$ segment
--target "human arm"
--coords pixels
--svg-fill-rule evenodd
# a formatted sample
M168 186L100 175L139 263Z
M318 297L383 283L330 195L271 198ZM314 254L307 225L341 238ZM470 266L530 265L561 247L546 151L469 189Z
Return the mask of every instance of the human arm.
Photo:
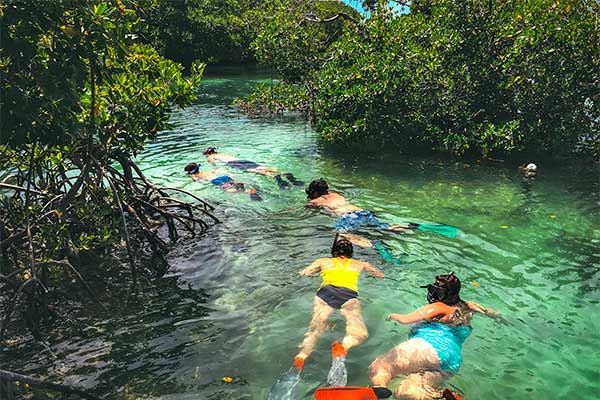
M320 200L318 197L317 199L313 199L307 202L305 205L306 208L321 208L322 206L319 201Z
M436 303L428 304L408 314L389 314L387 318L389 320L393 320L405 324L411 324L424 321L437 320L443 321L453 314L456 309L439 302Z
M317 259L317 260L299 272L300 276L311 276L319 272L320 272L322 264L322 259Z
M361 264L364 271L368 274L378 279L383 279L384 277L384 272L380 270L376 267L367 262L365 262L361 261Z
M471 311L479 313L488 316L505 325L510 325L510 323L498 312L492 309L483 306L475 302L465 301L465 302Z

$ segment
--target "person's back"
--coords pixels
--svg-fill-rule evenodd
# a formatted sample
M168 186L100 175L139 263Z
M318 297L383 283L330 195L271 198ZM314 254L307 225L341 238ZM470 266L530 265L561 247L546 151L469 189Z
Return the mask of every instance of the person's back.
M225 162L233 161L239 159L236 157L228 154L222 153L218 153L216 148L214 147L209 147L204 150L202 154L206 157L208 162L212 164L216 161L220 161Z
M300 370L304 367L304 361L313 351L319 336L327 329L326 321L337 309L346 320L346 333L341 343L336 341L332 345L332 367L329 378L330 383L334 382L343 385L345 369L344 362L348 350L366 340L368 336L368 331L362 319L358 288L358 281L362 270L375 278L383 279L384 273L367 262L353 259L353 248L351 242L336 235L331 253L332 257L318 259L300 271L300 276L306 277L320 274L322 281L315 297L313 312L313 317L299 352L295 357L293 365ZM335 374L343 372L340 376Z
M324 208L333 213L339 215L346 213L358 211L362 210L362 209L353 205L342 195L336 192L329 191L326 181L322 178L320 178L311 182L305 191L309 200L307 206L312 207Z
M328 192L328 193L317 198L310 200L309 205L324 208L328 210L337 215L362 210L362 209L350 203L345 197L340 194L336 192Z
M321 258L320 265L321 263L320 275L323 281L321 287L328 285L332 285L340 287L344 287L358 292L358 284L357 284L359 276L365 267L366 262L344 257Z

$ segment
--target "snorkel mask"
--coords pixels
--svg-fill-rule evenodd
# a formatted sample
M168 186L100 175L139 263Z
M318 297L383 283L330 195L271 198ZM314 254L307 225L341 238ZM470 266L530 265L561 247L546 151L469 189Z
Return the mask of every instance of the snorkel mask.
M216 148L214 147L209 147L205 149L202 154L206 156L217 153Z
M349 240L342 237L340 240L339 233L336 233L331 249L331 253L332 257L337 257L342 256L346 257L351 258L353 254L353 248L352 244Z
M422 288L427 288L428 292L427 293L427 299L429 303L442 302L447 296L447 290L442 286L440 286L434 283L429 285L419 286Z
M189 175L197 174L199 172L201 165L200 163L189 163L185 168L186 173Z
M317 198L328 193L328 186L326 181L322 178L313 180L305 190L307 197L312 200Z
M436 276L435 283L422 286L419 287L423 288L427 288L427 299L429 303L441 302L450 305L456 304L460 300L459 296L460 286L460 280L452 273Z

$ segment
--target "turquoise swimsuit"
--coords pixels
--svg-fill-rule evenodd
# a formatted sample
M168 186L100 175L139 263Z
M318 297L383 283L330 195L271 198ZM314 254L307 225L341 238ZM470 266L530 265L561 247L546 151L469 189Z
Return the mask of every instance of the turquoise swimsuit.
M455 373L459 370L462 359L461 350L462 352L462 345L471 332L472 328L465 325L451 326L437 322L430 322L413 327L409 335L410 339L418 338L423 339L433 347L437 353L440 360L440 369L445 372L450 373Z

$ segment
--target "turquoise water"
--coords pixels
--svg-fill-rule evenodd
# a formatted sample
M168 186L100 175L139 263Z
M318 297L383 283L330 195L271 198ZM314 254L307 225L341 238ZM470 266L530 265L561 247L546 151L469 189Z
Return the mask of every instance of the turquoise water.
M356 204L370 210L387 222L441 222L461 227L461 236L453 239L422 232L410 235L371 232L371 237L382 239L402 261L400 266L385 264L373 250L358 249L355 255L380 267L393 281L361 277L360 296L371 338L348 354L348 382L352 385L367 385L367 367L373 359L407 338L409 328L384 320L388 312L406 313L425 303L425 291L418 286L429 283L436 274L454 271L463 281L462 297L499 310L512 324L506 327L483 317L474 317L472 335L465 341L461 371L449 381L464 391L468 399L599 398L599 376L600 226L597 169L539 163L540 174L529 188L519 177L513 164L412 157L393 152L371 155L328 150L320 144L313 129L302 120L290 115L268 120L246 117L229 104L256 84L256 75L206 76L197 104L173 115L173 129L162 133L136 160L151 180L190 190L215 204L222 221L203 241L181 243L169 256L171 267L161 285L144 298L65 339L49 338L47 349L10 362L22 370L41 373L88 388L108 398L197 399L265 399L272 383L288 368L310 320L312 303L320 279L298 277L297 271L330 251L334 218L322 212L304 209L305 195L301 189L281 190L269 178L233 171L236 179L258 188L265 202L250 202L246 194L225 194L213 186L190 180L181 171L189 161L203 161L202 150L210 144L225 152L292 172L306 182L321 176ZM330 365L330 343L343 335L343 320L337 315L306 366L293 398L299 399L325 379ZM116 308L125 300L113 299Z

